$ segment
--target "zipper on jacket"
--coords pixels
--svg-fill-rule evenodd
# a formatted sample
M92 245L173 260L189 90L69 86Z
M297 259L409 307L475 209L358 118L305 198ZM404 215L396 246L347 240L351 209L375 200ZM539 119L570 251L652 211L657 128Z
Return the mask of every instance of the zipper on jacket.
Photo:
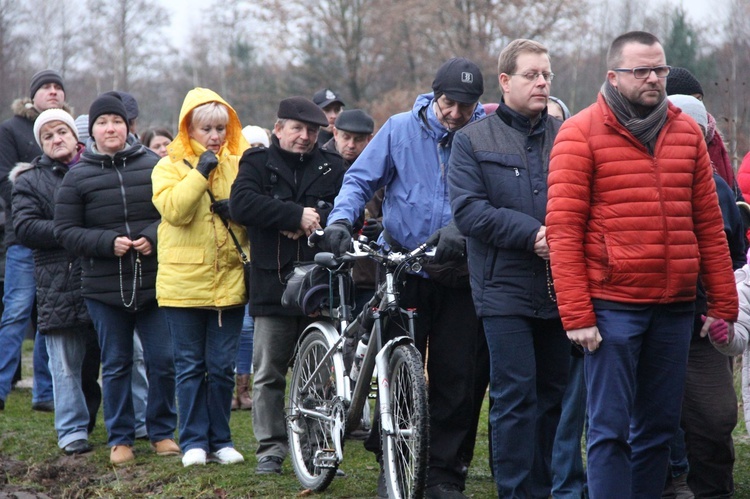
M126 230L128 237L132 239L131 231L128 220L128 209L123 177L120 171L113 162L113 167L118 177L120 186L120 190L123 202L124 216L124 222ZM123 167L125 166L123 158Z

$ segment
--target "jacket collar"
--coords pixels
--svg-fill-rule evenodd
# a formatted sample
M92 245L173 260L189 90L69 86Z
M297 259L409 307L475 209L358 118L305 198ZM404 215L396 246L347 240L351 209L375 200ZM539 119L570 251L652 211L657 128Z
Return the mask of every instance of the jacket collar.
M496 113L505 124L525 134L534 135L544 132L547 115L546 107L542 112L540 117L533 125L529 118L513 110L504 103L504 99L500 100Z

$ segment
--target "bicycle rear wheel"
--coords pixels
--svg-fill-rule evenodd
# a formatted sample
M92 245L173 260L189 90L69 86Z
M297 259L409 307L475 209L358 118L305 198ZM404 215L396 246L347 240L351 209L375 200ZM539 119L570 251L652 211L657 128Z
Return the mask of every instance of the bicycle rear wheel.
M336 383L343 380L343 362L338 352L325 358L329 348L329 344L324 334L318 330L312 330L303 340L294 364L289 393L289 406L287 416L287 427L290 449L290 457L296 475L302 486L317 492L325 490L334 478L339 462L336 451L343 449L345 417L345 408L342 400L337 396Z
M387 378L390 382L388 391L395 430L393 434L387 434L381 427L384 456L384 471L390 498L407 498L422 497L424 493L428 461L428 429L429 425L427 392L421 356L412 344L396 346L390 354Z

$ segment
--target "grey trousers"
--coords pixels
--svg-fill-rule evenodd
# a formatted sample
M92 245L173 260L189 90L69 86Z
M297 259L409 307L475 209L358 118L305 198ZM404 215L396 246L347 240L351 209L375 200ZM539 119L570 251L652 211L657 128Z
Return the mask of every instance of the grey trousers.
M255 316L255 324L253 354L253 408L252 413L254 433L258 443L256 454L258 459L267 456L285 457L288 452L288 446L285 415L285 400L286 376L294 354L297 341L304 328L313 321L307 317L291 316Z

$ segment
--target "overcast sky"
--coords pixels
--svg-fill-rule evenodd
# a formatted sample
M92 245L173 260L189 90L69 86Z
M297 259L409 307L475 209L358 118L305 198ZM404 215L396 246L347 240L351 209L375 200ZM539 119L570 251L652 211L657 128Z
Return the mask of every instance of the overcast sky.
M180 41L188 31L183 28L195 26L198 19L206 15L205 8L206 0L158 0L164 5L168 7L171 13L173 28L175 32L176 40ZM727 0L663 0L675 6L683 5L691 21L698 25L712 24L721 18L726 7ZM176 27L182 26L183 30Z

